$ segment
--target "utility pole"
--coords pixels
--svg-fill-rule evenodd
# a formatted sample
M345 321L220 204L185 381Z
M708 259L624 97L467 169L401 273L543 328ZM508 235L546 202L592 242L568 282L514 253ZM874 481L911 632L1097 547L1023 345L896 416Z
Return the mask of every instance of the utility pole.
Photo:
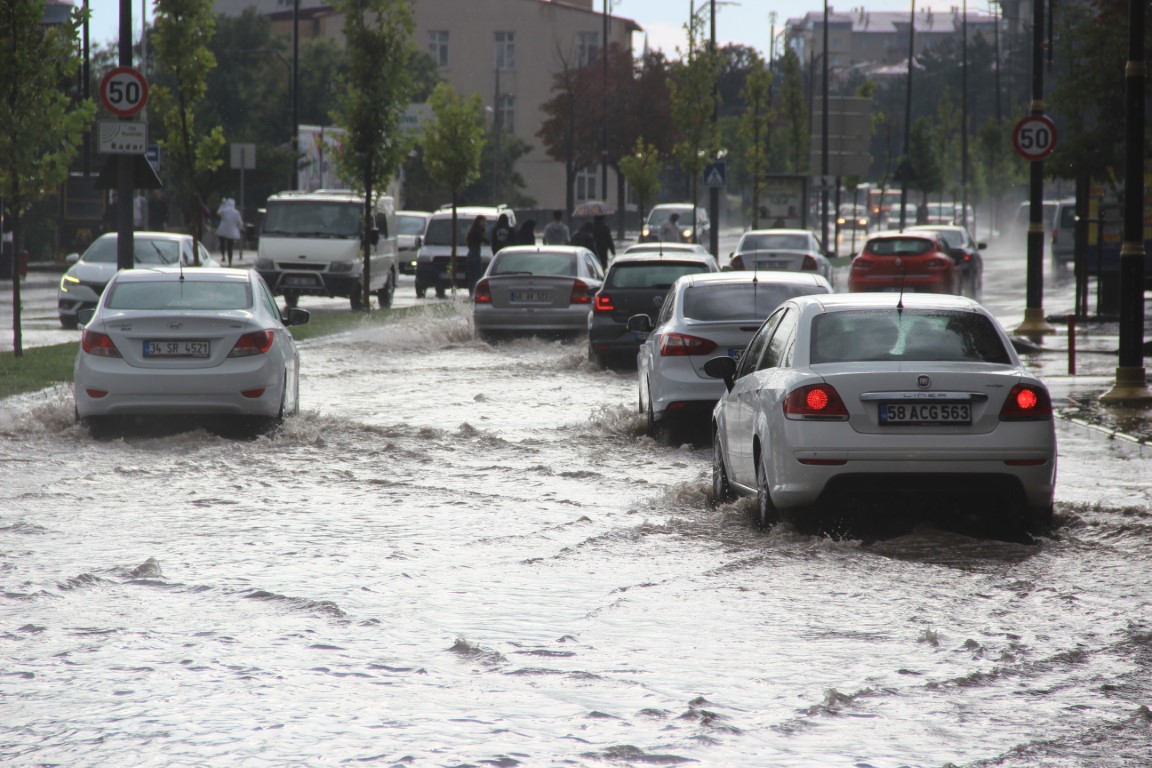
M133 201L134 156L125 154L116 156L117 179L116 188L117 198L115 202L117 222L117 269L129 269L134 266ZM132 67L132 0L120 0L119 37L119 66ZM125 121L133 118L120 118Z
M821 243L824 250L828 250L828 187L827 183L829 172L829 113L829 9L828 0L824 0L823 10L822 49L823 56L822 67L821 164Z
M493 199L494 203L500 203L502 194L501 185L501 148L503 128L501 109L500 68L498 63L495 72L495 83L493 121L493 166L492 170L493 176Z
M1100 398L1103 403L1114 405L1147 405L1152 403L1152 392L1148 387L1143 357L1145 255L1144 234L1144 139L1145 116L1144 92L1146 79L1144 40L1146 9L1145 0L1129 0L1129 55L1125 73L1126 122L1125 141L1124 233L1120 256L1120 319L1119 360L1114 387Z
M902 232L906 225L907 196L909 182L912 171L910 156L910 144L913 70L914 52L915 1L912 0L909 30L909 48L906 90L903 147L903 160L902 164L899 227Z
M962 198L961 223L967 229L969 228L968 215L968 64L967 33L967 0L964 0L962 14L962 83L961 106L962 117L961 124L961 174Z
M709 215L710 219L709 236L709 248L714 258L719 259L719 207L720 188L716 186L709 186ZM712 62L717 63L716 24L716 7L715 0L710 0L710 49ZM714 139L717 130L719 114L718 72L713 79L713 94L712 127ZM693 212L693 225L698 228L695 212ZM713 158L714 162L719 159Z
M601 198L607 205L608 197L608 60L609 10L609 0L603 0L603 7L602 20L603 24L602 39L602 114L601 137Z
M292 178L292 190L299 189L299 80L299 30L300 0L293 0L293 53L291 73L292 135L291 146L293 167Z

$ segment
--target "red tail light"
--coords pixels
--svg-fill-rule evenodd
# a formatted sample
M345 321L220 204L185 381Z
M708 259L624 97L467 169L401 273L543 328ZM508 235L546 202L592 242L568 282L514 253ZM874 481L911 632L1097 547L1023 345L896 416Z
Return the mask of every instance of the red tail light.
M81 345L84 352L92 355L113 358L121 358L122 356L109 336L95 331L85 330L82 335Z
M240 337L229 354L229 358L252 356L265 353L269 350L273 343L275 335L271 330L246 333Z
M949 258L936 257L927 260L925 264L926 268L930 271L940 271L945 270L953 266L954 262Z
M732 258L730 266L734 270L744 270L744 263L742 257L738 255Z
M474 304L490 304L492 300L489 283L487 279L481 279L476 285L473 290L473 298Z
M788 394L783 405L785 416L790 419L833 420L845 421L849 418L848 410L835 388L830 385L822 383L802 387Z
M570 298L570 304L592 304L592 295L587 284L579 280L574 280L572 291Z
M801 271L814 271L818 269L817 261L810 255L805 255L801 267Z
M602 292L595 295L594 311L600 313L612 312L616 309L611 296Z
M1000 412L999 417L1001 421L1041 421L1050 420L1053 415L1052 405L1049 393L1043 388L1026 384L1017 384L1010 392Z
M659 344L661 356L688 356L709 354L715 350L717 345L710 340L679 333L668 333L661 336Z

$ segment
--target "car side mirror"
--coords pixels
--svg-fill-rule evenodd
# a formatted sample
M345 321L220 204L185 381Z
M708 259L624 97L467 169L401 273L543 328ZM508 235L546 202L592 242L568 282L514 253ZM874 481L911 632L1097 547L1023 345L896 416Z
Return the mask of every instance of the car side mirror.
M78 261L80 257L80 253L70 253L65 257L65 262L70 265L74 264Z
M422 248L423 240L422 236L418 236L415 238L414 245L415 249L419 249Z
M370 245L374 246L378 245L380 238L380 229L373 227L367 231L367 240Z
M731 357L723 356L712 358L705 363L704 370L707 375L713 378L722 379L728 391L733 388L735 380L736 362Z
M985 242L978 242L976 245L977 250L983 250L987 248L987 243Z
M284 319L285 326L291 326L307 324L310 319L310 311L294 307L289 309L287 315Z
M629 317L627 321L627 329L634 332L649 333L653 327L651 318L645 314L637 314Z
M79 310L76 315L78 324L85 327L92 319L95 313L95 308L85 308Z

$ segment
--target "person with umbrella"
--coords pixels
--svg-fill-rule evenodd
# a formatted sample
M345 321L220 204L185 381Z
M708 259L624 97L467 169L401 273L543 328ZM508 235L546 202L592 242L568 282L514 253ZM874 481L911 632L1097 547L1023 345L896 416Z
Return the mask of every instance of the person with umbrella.
M593 221L593 225L594 251L603 268L606 270L608 266L609 252L615 257L615 249L611 231L604 219L604 215L595 215Z

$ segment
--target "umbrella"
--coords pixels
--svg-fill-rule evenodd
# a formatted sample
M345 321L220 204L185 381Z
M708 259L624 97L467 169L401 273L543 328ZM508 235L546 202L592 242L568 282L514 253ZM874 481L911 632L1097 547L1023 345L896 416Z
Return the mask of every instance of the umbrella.
M612 214L615 210L610 204L600 201L590 200L579 204L572 213L572 217L583 217Z

